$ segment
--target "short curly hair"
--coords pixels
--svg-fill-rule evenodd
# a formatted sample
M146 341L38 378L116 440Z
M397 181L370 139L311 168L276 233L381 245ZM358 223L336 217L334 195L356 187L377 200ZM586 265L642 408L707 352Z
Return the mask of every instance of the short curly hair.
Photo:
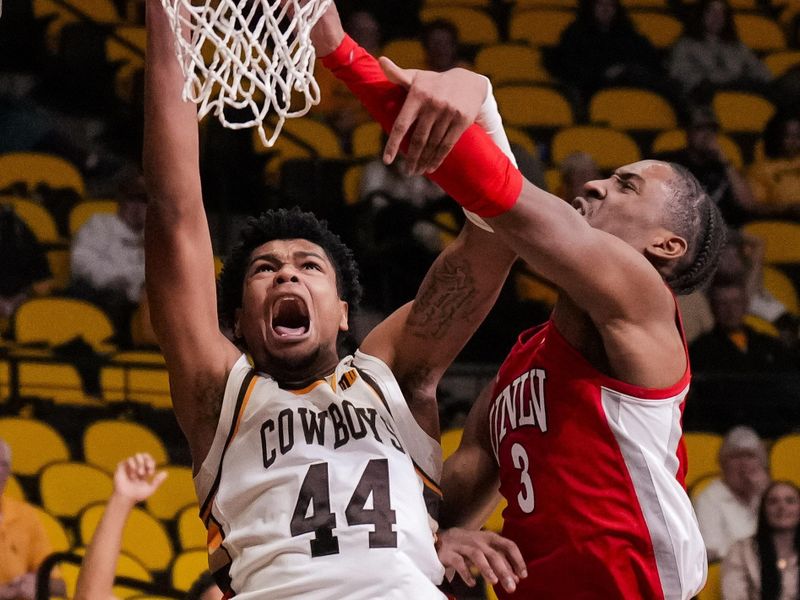
M324 249L335 270L338 292L341 299L347 302L351 313L356 310L361 299L362 289L359 279L358 268L351 249L344 244L339 237L328 229L326 221L317 219L312 213L303 211L297 207L265 211L258 217L250 217L240 233L239 240L225 261L219 280L219 316L221 327L230 329L234 327L236 310L240 308L242 303L243 284L250 257L254 249L272 240L303 239L318 245Z

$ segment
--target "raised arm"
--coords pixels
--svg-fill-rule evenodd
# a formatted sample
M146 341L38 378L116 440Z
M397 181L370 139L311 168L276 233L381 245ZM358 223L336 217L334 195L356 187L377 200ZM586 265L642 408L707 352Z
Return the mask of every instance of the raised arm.
M617 340L629 340L643 350L641 340L648 340L656 357L682 356L680 339L674 324L674 302L660 275L642 254L617 237L593 227L570 205L527 182L478 127L472 125L463 135L439 168L429 176L466 208L482 214L496 230L499 238L515 251L540 274L560 287L579 309L587 313L602 332L610 331ZM405 101L406 89L390 82L375 59L346 37L332 53L323 58L324 64L352 90L387 131L391 131ZM630 378L632 382L655 387L676 380L686 367L683 359L664 375L638 372ZM667 254L680 252L685 248L665 238L665 246L658 250ZM456 96L462 92L458 88L450 93ZM413 89L414 79L408 83Z
M109 600L112 596L112 591L124 528L131 511L136 504L150 497L158 488L167 476L166 472L156 473L155 460L148 454L140 453L118 464L114 477L114 490L85 554L76 586L74 600Z
M153 327L165 356L169 372L173 404L177 419L189 441L195 465L199 465L210 447L216 426L216 412L221 401L227 374L240 353L221 333L218 326L213 256L210 236L202 201L199 166L199 149L195 106L181 100L182 76L174 51L174 39L168 20L159 0L147 0L148 43L146 59L144 167L149 197L145 234L146 280Z

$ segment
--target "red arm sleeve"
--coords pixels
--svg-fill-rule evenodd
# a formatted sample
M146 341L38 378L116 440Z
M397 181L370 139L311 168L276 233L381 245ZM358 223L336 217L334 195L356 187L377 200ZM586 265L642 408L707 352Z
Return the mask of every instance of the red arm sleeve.
M510 209L515 203L522 189L523 176L480 127L472 125L462 136L440 167L428 176L465 208L483 217L494 217ZM322 59L324 65L338 78L343 81L386 132L390 131L406 97L406 92L401 86L391 83L384 74L377 60L354 42L348 35L336 50ZM408 139L402 142L402 150L408 150Z

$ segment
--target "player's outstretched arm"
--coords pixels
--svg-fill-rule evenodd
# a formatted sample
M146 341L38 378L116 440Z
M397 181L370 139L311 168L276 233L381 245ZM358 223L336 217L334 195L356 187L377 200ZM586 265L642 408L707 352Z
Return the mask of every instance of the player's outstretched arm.
M218 329L215 277L211 241L202 201L199 166L199 148L195 105L181 99L183 77L175 55L173 32L159 0L147 0L148 40L145 75L145 134L143 159L149 198L145 232L146 280L153 327L167 362L174 409L180 425L188 438L195 464L201 463L213 438L216 422L214 407L206 405L221 401L226 375L240 354Z
M158 488L167 476L165 471L157 473L155 462L149 454L141 453L120 462L114 474L114 490L85 554L76 586L74 600L109 600L112 596L112 590L125 524L131 511L136 504L150 497Z

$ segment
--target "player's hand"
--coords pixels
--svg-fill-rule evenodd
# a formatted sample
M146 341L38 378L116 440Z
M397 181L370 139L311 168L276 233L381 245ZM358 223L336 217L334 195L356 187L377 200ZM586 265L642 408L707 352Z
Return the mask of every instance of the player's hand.
M442 73L413 69L402 69L385 57L380 57L380 64L389 80L408 89L408 96L394 124L384 151L383 160L387 165L397 157L401 142L407 133L413 129L407 154L407 167L410 174L428 173L437 169L463 133L475 120L486 97L488 87L485 78L464 69L458 68Z
M139 453L119 463L114 474L114 494L129 501L133 504L140 502L150 497L167 477L167 473L163 471L156 473L156 467L154 459L148 453Z
M453 575L456 571L468 586L473 587L476 583L471 569L476 568L485 579L495 585L499 582L508 593L514 592L520 579L527 577L526 564L516 544L510 540L490 531L477 531L458 528L452 528L440 532L437 548L439 558L446 570L448 579L452 580Z

